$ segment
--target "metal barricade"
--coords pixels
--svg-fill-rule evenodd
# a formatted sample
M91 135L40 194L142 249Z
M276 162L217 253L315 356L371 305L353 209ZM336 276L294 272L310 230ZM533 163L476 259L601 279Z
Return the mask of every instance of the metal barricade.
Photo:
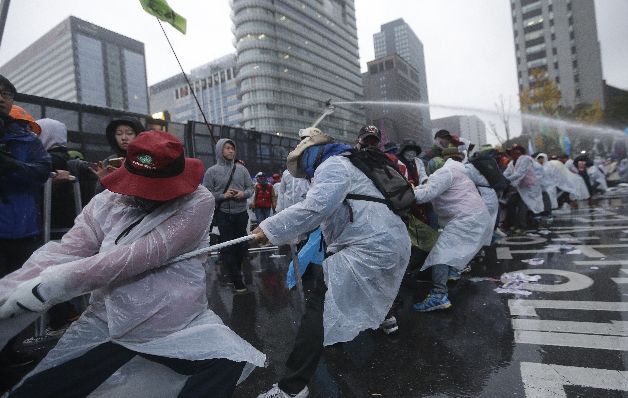
M46 244L51 240L51 233L64 233L70 230L66 228L62 229L59 228L55 229L51 229L52 200L52 188L53 180L58 173L52 172L44 185L43 204L43 243ZM73 191L75 214L77 216L82 212L82 204L79 179L71 175L68 182L61 182L64 183L72 183ZM47 313L44 313L37 321L35 325L35 337L41 337L45 335L47 320Z

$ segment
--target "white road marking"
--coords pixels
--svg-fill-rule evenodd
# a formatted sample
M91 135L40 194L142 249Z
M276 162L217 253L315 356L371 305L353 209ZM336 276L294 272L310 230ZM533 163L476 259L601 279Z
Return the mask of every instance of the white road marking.
M567 398L563 385L569 385L610 390L628 391L628 372L612 370L536 363L522 362L520 365L522 379L524 386L526 398Z
M507 237L496 242L501 245L514 245L512 246L521 245L527 245L538 244L547 242L547 239L542 237L524 236L515 236L511 237Z
M608 227L602 226L572 226L556 227L552 227L551 230L556 230L556 232L564 233L585 232L601 231L616 230L624 230L628 229L628 226L609 226Z
M584 348L622 351L628 351L628 337L569 333L542 332L536 331L514 330L515 343L542 345Z
M595 266L606 265L610 266L615 265L628 265L628 260L584 260L582 261L576 261L572 262L576 265L589 266Z
M512 319L512 325L514 330L520 330L565 333L574 333L600 335L628 336L628 321L612 321L608 323L582 322L569 321L551 320L525 319Z
M515 271L530 275L544 274L547 275L557 275L567 278L567 282L549 285L548 284L532 283L525 283L522 285L522 289L526 290L551 293L556 292L561 292L581 290L588 288L594 283L593 279L585 275L569 271L554 269L524 269L526 270Z
M508 302L510 313L514 316L522 316L537 317L536 309L550 309L573 310L600 311L628 312L628 302L615 302L593 301L548 300L537 300L511 299Z

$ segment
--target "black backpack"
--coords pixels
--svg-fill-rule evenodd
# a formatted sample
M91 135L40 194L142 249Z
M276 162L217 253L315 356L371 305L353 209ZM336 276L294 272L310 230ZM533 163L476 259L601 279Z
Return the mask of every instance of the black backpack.
M492 154L488 152L485 153L481 152L475 154L470 159L470 163L485 177L489 184L489 187L497 191L505 189L509 185Z
M385 204L396 214L400 216L405 216L409 210L416 202L413 188L406 178L400 173L396 165L380 150L369 150L355 151L348 155L343 155L350 160L352 164L367 176L384 197L383 199L366 195L352 194L347 195L347 199L371 201Z

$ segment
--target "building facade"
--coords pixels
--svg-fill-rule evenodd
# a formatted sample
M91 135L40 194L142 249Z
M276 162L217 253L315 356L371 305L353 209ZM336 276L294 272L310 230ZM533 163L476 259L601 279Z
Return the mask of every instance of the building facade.
M418 101L424 104L429 103L424 52L423 44L410 27L403 19L398 19L387 23L380 26L380 32L373 34L375 57L380 58L396 53L416 70L419 90L419 97ZM429 107L420 109L421 117L423 123L421 127L424 135L429 135L431 129L429 124L431 119L429 109Z
M234 126L241 126L241 115L239 109L238 86L236 82L237 71L236 66L236 57L233 53L191 70L188 75L207 120L211 123ZM202 116L186 82L182 74L178 74L149 87L150 111L154 113L167 111L173 121L182 122L190 120L203 121Z
M560 105L571 108L580 103L592 104L598 103L604 106L604 94L600 47L597 35L594 0L565 0L561 1L543 0L511 0L511 5L519 90L523 91L534 87L534 81L531 71L536 68L545 72L545 77L555 82L561 93Z
M14 84L19 92L50 98L142 113L148 113L148 100L144 44L75 17L70 16L2 66L0 72Z
M420 102L420 85L417 71L407 62L397 54L393 54L371 61L367 63L367 71L363 75L364 96L366 101L387 102ZM384 143L390 141L399 143L404 139L413 139L423 146L431 143L428 126L430 122L424 119L423 109L417 106L366 105L365 110L368 123L376 125L382 132Z
M456 115L432 120L432 126L433 134L439 130L444 129L455 135L468 139L471 143L475 144L476 148L487 143L486 131L486 127L483 121L478 117L474 115Z
M322 112L328 99L338 103L335 112L320 124L322 130L342 140L350 141L355 139L360 128L365 121L364 113L359 106L341 103L361 100L363 95L359 59L354 0L322 0L316 1L288 0L261 1L257 0L232 0L232 17L238 68L238 80L241 100L242 127L296 136L298 130L312 124Z

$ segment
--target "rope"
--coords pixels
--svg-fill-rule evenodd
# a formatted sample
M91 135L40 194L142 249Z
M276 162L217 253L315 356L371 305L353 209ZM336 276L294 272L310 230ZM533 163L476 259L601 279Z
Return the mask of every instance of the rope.
M189 252L174 258L169 261L166 265L185 260L195 257L200 255L207 254L213 251L217 251L227 247L246 242L253 240L256 237L253 235L248 235L243 237L228 241L215 245L195 250L196 251Z

